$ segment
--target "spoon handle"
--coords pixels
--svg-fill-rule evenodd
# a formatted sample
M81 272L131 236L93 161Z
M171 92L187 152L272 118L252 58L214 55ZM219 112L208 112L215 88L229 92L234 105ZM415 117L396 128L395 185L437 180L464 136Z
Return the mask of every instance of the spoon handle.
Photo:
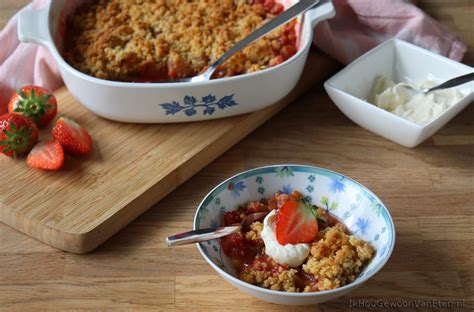
M203 229L190 231L167 237L166 239L166 243L168 247L189 244L210 240L216 238L222 237L240 231L241 226L228 226L226 227L222 227Z
M316 7L320 1L316 0L302 0L283 12L279 15L268 22L240 41L236 44L224 54L214 63L208 68L204 74L206 77L210 78L215 69L216 69L232 56L244 48L249 44L265 35L272 30L283 24L287 22L301 13L313 7Z
M440 89L444 89L454 87L472 81L474 81L474 72L468 74L451 79L435 87L429 89L425 92L429 92L434 91Z

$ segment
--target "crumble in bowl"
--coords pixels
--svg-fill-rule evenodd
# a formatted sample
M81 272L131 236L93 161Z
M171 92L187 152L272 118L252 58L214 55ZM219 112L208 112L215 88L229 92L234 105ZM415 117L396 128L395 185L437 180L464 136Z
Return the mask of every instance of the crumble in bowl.
M240 207L236 211L226 212L224 216L225 225L232 225L239 224L247 215L257 212L270 211L263 223L259 221L253 222L249 229L222 238L221 243L222 250L232 261L239 278L248 283L273 290L289 292L316 292L338 288L353 282L364 267L374 256L374 249L369 243L351 234L345 225L324 209L305 204L308 209L313 209L318 229L314 238L304 243L309 247L301 263L288 265L285 256L282 261L277 261L267 254L273 254L266 249L267 245L262 236L267 219L272 214L276 214L276 223L282 218L281 209L290 201L302 201L302 195L296 191L291 194L277 193L269 199L265 200L252 202ZM292 223L296 227L302 223Z

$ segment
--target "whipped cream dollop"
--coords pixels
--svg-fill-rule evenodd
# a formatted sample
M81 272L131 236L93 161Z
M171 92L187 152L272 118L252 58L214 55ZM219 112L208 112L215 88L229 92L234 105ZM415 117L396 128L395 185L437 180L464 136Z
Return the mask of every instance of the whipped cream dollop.
M302 243L298 244L291 244L281 245L277 240L275 230L277 213L276 215L276 210L272 210L265 218L263 222L263 228L261 235L265 245L265 253L274 259L278 264L285 264L291 267L296 267L302 264L310 253L310 245Z
M429 88L436 85L435 81L429 80L417 85L405 83L396 83L382 76L378 76L375 80L371 93L369 97L369 102L388 111L422 126L427 124L435 119L448 109L457 103L462 100L463 96L460 92L454 89L447 89L434 91L426 94L408 89L407 84L419 90L423 88Z

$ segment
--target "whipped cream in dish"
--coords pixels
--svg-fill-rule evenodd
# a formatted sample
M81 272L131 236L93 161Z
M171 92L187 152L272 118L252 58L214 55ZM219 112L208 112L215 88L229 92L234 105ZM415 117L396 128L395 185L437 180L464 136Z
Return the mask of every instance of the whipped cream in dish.
M287 265L291 267L297 267L303 263L308 256L310 251L310 244L301 243L296 245L291 244L281 245L277 240L275 231L276 219L277 215L276 210L272 210L265 218L263 222L263 228L261 235L265 245L265 253L272 258L278 263Z
M375 81L368 101L377 106L417 124L423 126L429 123L438 117L451 107L463 99L463 94L457 90L453 89L447 89L434 91L427 94L408 89L407 85L411 86L419 90L423 88L429 88L435 86L436 82L428 80L420 84L396 83L382 76L378 76Z

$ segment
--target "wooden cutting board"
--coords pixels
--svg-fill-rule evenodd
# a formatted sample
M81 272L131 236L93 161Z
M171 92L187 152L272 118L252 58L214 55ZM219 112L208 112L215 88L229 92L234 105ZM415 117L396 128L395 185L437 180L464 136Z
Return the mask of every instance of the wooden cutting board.
M60 113L75 119L89 130L94 140L94 154L85 159L66 158L65 168L59 172L45 172L28 168L24 160L14 160L1 155L0 170L0 220L15 229L57 248L76 253L85 253L94 249L216 158L301 95L313 85L321 81L337 68L338 64L316 51L311 51L305 71L297 87L283 100L266 109L254 113L224 119L183 124L146 125L119 123L100 118L84 109L64 87L56 92Z

